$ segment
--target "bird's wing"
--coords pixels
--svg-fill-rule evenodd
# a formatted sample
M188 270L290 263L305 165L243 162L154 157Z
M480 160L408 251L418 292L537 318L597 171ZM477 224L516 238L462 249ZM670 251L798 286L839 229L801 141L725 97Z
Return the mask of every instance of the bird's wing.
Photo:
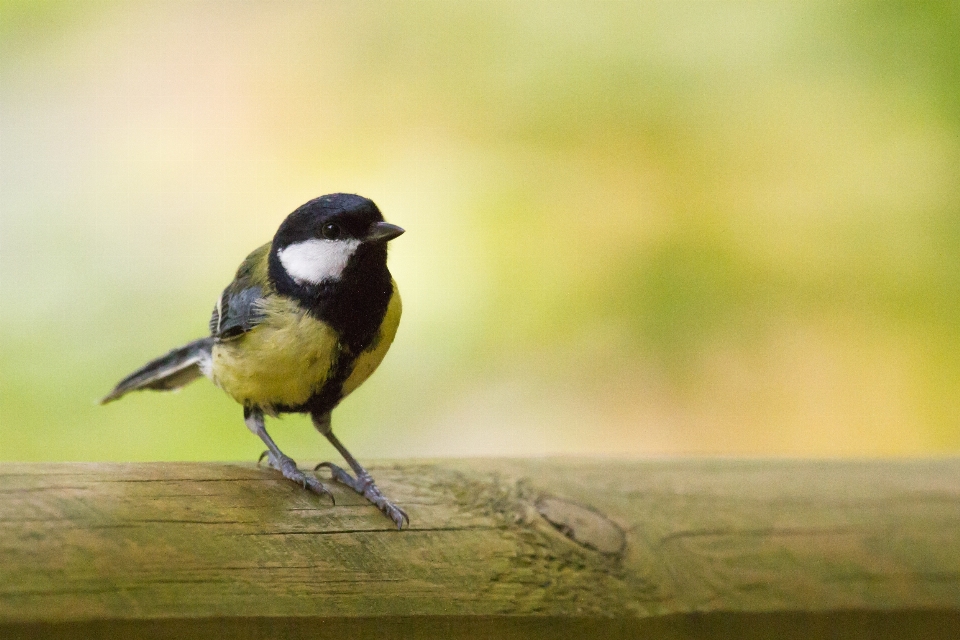
M212 337L222 340L228 339L249 331L259 324L264 319L264 313L262 308L263 292L260 286L254 286L232 291L229 286L221 295L212 313L210 321L210 329Z
M213 310L209 324L211 335L218 340L226 340L248 332L262 322L265 316L263 302L268 293L268 287L266 273L270 243L253 251L241 265L233 282L223 291Z

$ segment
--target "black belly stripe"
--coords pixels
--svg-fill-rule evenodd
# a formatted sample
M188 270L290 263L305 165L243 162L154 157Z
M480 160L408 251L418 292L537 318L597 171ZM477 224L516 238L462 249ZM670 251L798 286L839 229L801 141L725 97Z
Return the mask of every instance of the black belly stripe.
M293 298L313 317L331 326L339 336L338 347L324 384L308 401L299 406L278 406L273 408L279 413L306 412L321 414L331 411L342 398L343 386L353 370L357 357L375 344L394 291L391 277L386 265L386 248L383 244L360 245L338 281L316 285L300 284L291 279L280 263L276 253L271 252L269 259L269 275L279 293Z
M279 413L309 413L319 415L331 412L343 398L342 392L343 386L353 370L356 358L344 349L341 343L338 348L326 380L321 389L309 398L304 404L297 406L279 406L274 409Z

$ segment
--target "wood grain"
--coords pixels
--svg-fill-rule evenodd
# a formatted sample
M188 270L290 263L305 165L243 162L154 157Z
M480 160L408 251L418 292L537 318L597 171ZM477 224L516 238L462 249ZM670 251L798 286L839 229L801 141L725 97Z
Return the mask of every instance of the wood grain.
M656 637L660 638L765 637L960 637L960 460L896 462L686 460L667 461L472 460L372 465L371 470L386 493L409 512L412 527L399 533L376 509L336 486L337 506L251 464L7 464L0 466L0 637L331 637Z

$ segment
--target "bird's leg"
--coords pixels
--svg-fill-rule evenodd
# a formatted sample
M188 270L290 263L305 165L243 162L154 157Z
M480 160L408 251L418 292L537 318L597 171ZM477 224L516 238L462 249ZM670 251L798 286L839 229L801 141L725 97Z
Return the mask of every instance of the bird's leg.
M309 490L320 495L328 495L335 502L333 495L321 482L311 475L307 475L298 469L295 461L283 453L274 442L265 429L263 413L257 409L248 409L244 408L244 417L247 427L263 441L269 449L261 455L261 461L265 455L271 467L281 472L284 477L297 483Z
M330 412L320 415L314 414L312 417L315 428L336 448L354 472L356 477L352 476L342 468L330 462L322 462L314 469L328 468L335 480L349 487L375 505L397 525L398 529L402 528L404 521L409 525L409 518L405 512L387 499L375 484L372 477L359 463L332 432L330 417Z

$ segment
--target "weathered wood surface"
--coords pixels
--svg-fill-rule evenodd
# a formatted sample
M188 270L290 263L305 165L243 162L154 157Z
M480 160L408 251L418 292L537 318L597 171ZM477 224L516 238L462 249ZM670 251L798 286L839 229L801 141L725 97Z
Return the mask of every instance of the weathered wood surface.
M372 465L372 472L386 493L409 512L412 527L399 533L376 509L336 486L337 506L251 464L0 464L0 637L378 637L646 637L669 638L729 637L960 638L960 459L904 462L836 461L647 461L476 460Z

